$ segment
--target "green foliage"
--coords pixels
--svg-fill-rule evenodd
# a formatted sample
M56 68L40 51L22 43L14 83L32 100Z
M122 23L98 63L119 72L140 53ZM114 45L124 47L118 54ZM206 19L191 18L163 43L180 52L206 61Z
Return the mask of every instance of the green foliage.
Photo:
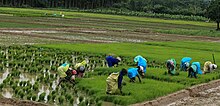
M101 67L96 67L94 72L87 72L91 75L87 78L77 79L77 83L74 87L68 83L62 83L60 90L57 86L56 91L52 91L51 96L52 100L59 101L60 105L67 105L72 104L74 100L72 96L74 92L77 94L81 95L79 98L82 104L90 104L97 105L102 101L108 101L114 103L118 105L129 105L134 103L141 102L154 99L193 85L206 82L220 78L220 74L219 70L215 70L215 72L209 74L203 75L199 75L197 79L191 78L187 78L187 72L178 72L181 73L177 76L173 76L165 75L166 70L164 66L164 61L171 56L176 59L178 66L182 56L189 56L193 58L193 61L201 61L201 67L204 61L212 59L211 55L214 51L216 58L216 62L219 62L219 58L218 56L220 52L219 43L203 42L148 42L144 43L130 44L126 43L104 44L100 45L92 44L69 44L65 45L63 44L59 44L60 47L50 45L53 49L48 48L44 48L44 51L42 51L42 58L46 57L53 58L55 52L57 55L58 61L62 60L59 58L67 58L69 55L76 54L82 59L87 55L91 61L97 60L98 65L101 61L105 59L105 55L112 51L123 58L126 64L111 68ZM105 91L106 91L106 79L110 73L115 72L119 72L122 68L137 67L133 64L133 57L139 54L147 58L149 67L147 69L146 78L142 78L142 83L129 83L129 78L126 76L124 76L123 81L127 84L123 84L122 91L123 93L120 95L107 95ZM38 90L42 85L46 86L54 80L49 80L48 79L49 76L44 77L40 70L36 75L40 80L35 82L33 86L33 91L30 91L31 86L30 81L24 81L20 82L21 86L17 86L18 80L11 75L5 79L5 83L8 87L12 87L15 93L15 97L21 98L25 98L30 99L31 95L33 101L37 100L33 98L33 97ZM32 51L28 49L35 49L39 47L35 46L23 46L20 48L15 49L18 50L22 50L20 54L24 51ZM26 67L37 67L37 65L30 64L32 65L26 65ZM49 81L45 84L41 82L45 82L45 78L46 79ZM44 98L41 93L39 100ZM10 81L15 82L10 86ZM19 69L23 75L22 69L23 68ZM86 49L90 49L90 51L86 51ZM128 60L129 65L126 65ZM94 47L97 50L93 50ZM85 96L86 100L83 100ZM37 59L34 61L38 61ZM27 64L29 64L27 60ZM62 49L55 49L60 48Z
M45 92L41 94L40 93L39 100L40 101L44 101L44 98L46 94Z
M47 100L50 101L52 96L50 93L47 97Z
M35 101L36 101L37 96L36 95L32 95L32 100Z
M147 57L148 62L156 61L156 63L159 63L161 67L165 64L163 63L172 56L179 63L182 58L186 56L194 58L193 59L193 61L198 61L202 64L206 61L212 59L210 54L220 55L220 51L219 53L220 48L218 43L204 42L160 42L162 43L154 42L149 42L151 43L146 43L132 44L124 43L116 44L118 43L112 44L101 44L103 45L95 44L67 44L61 44L58 46L54 44L50 45L39 45L39 47L44 47L55 48L65 50L63 49L74 51L86 52L97 53L101 53L105 54L112 53L125 56L129 56L129 57L133 58L137 55L142 55L143 57ZM217 56L216 59L216 63L220 62ZM206 44L207 46L203 45ZM211 46L208 45L213 45Z
M79 98L79 102L82 102L84 98L85 97L81 96Z
M69 103L72 104L74 102L74 98L70 98L72 99L69 99Z
M0 84L0 90L1 92L4 86L3 84Z
M80 81L76 86L80 88L84 87L96 91L95 95L96 99L96 103L98 103L99 100L112 102L114 101L121 105L126 105L139 102L141 101L150 100L156 97L168 94L169 92L173 92L178 90L181 89L185 88L185 86L177 83L170 83L159 81L152 80L148 79L142 79L142 81L143 83L129 83L129 81L129 80L126 76L122 79L129 84L125 85L127 86L123 86L122 90L125 94L125 96L119 95L106 95L105 93L106 87L106 83L105 81L107 77L106 75L102 76L94 76L91 78L86 78ZM147 90L142 90L145 89Z
M220 30L219 24L220 22L220 13L219 15L220 11L220 0L212 0L208 8L207 9L207 16L212 20L216 21L217 23L217 30Z
M215 21L219 21L220 23L220 13L219 15L220 11L220 7L219 3L220 5L220 0L212 0L208 8L207 9L207 16L211 19Z
M65 97L64 96L60 96L58 99L60 104L63 104L65 99Z
M79 106L87 106L85 102L80 102Z
M131 16L146 17L156 18L171 19L180 20L184 20L199 21L205 21L209 19L206 18L201 16L189 15L190 16L184 15L173 15L164 13L160 10L158 10L162 12L153 13L147 12L149 13L145 12L131 11L116 10L106 9L92 9L90 10L81 10L79 11L86 12L98 13L107 14L122 15Z

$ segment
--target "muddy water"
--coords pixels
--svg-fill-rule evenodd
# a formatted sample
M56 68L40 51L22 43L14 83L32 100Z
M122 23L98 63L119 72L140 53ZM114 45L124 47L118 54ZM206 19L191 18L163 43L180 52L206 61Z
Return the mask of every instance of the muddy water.
M168 105L169 106L220 106L220 86L215 88L214 88L203 91L198 93L199 94L195 96L197 97L187 97L179 100Z
M6 98L12 98L13 95L11 91L7 89L4 89L2 93L2 96Z
M0 84L4 83L3 82L7 77L9 73L9 69L7 67L1 78L0 79Z
M39 98L40 94L44 93L44 86L43 84L40 90L39 88L38 97L37 95L37 100L39 100Z
M19 82L24 81L28 81L29 79L26 74L23 74L23 73L19 75L20 79L19 77Z
M46 104L47 100L48 102L48 98L47 98L50 92L51 91L47 88L45 92L46 94L44 99Z
M52 89L55 90L56 90L57 84L56 82L58 81L53 81L52 85Z

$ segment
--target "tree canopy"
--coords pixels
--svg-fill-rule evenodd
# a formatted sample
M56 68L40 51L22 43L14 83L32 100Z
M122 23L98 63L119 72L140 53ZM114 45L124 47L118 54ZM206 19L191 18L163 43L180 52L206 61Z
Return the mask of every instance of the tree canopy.
M203 16L205 12L205 10L209 3L209 0L0 0L0 6L4 6L23 7L31 7L50 8L58 8L56 7L63 8L69 8L88 9L107 8L115 8L126 9L132 11L140 11L156 13L176 14L189 15L198 15Z
M220 0L212 0L208 8L207 9L207 18L208 16L211 20L216 21L217 25L217 30L220 30L219 26L220 20Z

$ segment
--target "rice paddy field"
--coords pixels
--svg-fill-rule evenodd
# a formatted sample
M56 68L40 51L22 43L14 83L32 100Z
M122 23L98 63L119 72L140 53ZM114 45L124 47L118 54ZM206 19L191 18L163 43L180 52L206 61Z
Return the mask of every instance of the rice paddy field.
M205 61L212 61L212 54L214 54L216 63L220 63L220 32L215 32L215 22L208 22L176 20L171 20L155 18L149 18L129 16L112 15L87 13L72 11L66 11L39 9L9 8L0 6L0 89L2 97L39 102L49 105L58 105L71 106L76 105L85 106L90 105L94 106L107 105L129 105L146 101L151 100L189 87L195 85L215 80L220 78L220 70L218 69L212 73L204 75L199 75L197 79L187 77L187 72L179 71L180 75L176 76L170 76L166 74L165 61L171 58L175 58L177 62L177 70L179 70L180 60L184 57L192 57L194 61L200 62L202 67ZM148 65L146 76L142 79L142 83L136 82L131 84L127 76L124 77L123 86L121 95L106 95L106 79L111 72L118 72L123 68L136 67L133 58L137 55L141 55L147 59ZM57 87L58 81L57 69L61 63L67 62L73 65L85 59L89 59L89 63L87 64L85 78L76 78L77 84L74 86L67 82L63 83ZM122 61L118 67L108 68L104 57L110 54L122 57ZM61 12L66 16L60 17Z

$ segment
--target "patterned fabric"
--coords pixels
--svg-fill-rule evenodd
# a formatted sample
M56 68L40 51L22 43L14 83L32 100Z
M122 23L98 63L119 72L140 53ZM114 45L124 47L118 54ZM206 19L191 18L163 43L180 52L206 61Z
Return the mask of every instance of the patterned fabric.
M107 85L106 88L106 92L111 94L116 93L116 92L118 88L118 79L119 73L113 73L109 75L106 81Z

